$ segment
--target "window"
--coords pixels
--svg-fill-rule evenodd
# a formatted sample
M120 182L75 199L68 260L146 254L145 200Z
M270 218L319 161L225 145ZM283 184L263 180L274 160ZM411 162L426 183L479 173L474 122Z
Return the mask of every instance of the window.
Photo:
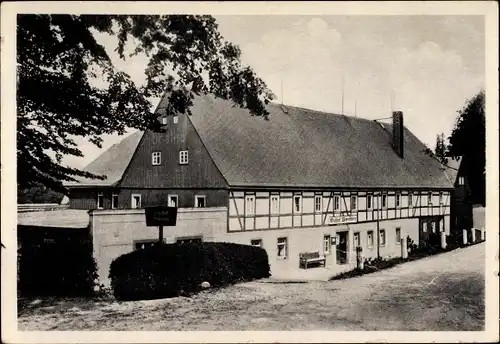
M251 246L260 247L262 248L262 239L252 239L251 242Z
M118 194L112 194L112 203L111 205L112 209L116 209L118 206Z
M295 195L294 198L294 212L298 213L301 212L301 196L297 195Z
M97 208L99 209L103 209L104 205L104 198L103 193L98 193L97 198Z
M178 196L176 195L168 195L168 206L171 207L178 207Z
M315 195L315 212L321 212L322 210L322 196L317 195L316 197Z
M161 163L161 152L153 152L152 155L152 165L160 165Z
M463 176L460 176L458 180L458 184L460 185L464 185L465 184L465 180Z
M367 209L372 209L373 196L372 195L368 195L367 198Z
M382 194L382 208L387 208L387 194Z
M200 237L188 237L186 238L178 238L176 239L176 243L182 244L193 243L202 243L202 238Z
M182 151L180 151L179 156L179 163L182 164L188 164L188 151L186 150Z
M410 193L408 195L408 206L411 207L413 206L413 195L414 194Z
M162 117L162 123L163 125L167 125L167 117Z
M150 240L152 241L149 241L135 242L134 245L135 250L144 249L152 246L158 241L154 240L156 241Z
M340 196L336 196L338 195L334 196L334 210L336 211L340 210Z
M204 208L206 205L205 199L206 201L206 199L204 195L196 195L195 198L195 207L198 208Z
M436 226L434 221L433 220L430 224L431 230L432 233L436 233Z
M272 195L271 198L271 214L279 214L279 208L280 210L279 201L279 196L277 195Z
M401 195L398 193L396 193L396 206L398 209L401 205Z
M357 208L357 196L351 196L350 199L350 207L351 211L355 211Z
M131 208L136 209L141 208L141 195L139 194L133 194L131 200Z
M246 215L253 215L255 212L255 196L251 195L247 196L246 196L245 200L246 206Z
M354 233L354 248L360 247L361 245L360 238L360 234L361 233L358 232Z
M427 232L427 222L423 222L422 224L422 228L423 232Z
M428 202L428 206L432 206L432 193L428 193L428 197L427 198Z
M401 242L401 227L400 229L399 227L395 229L396 244L398 244L398 246Z
M381 246L385 246L386 244L386 236L385 229L380 229L380 233L379 244Z
M439 194L439 204L442 205L444 204L443 195L443 194L441 191Z
M374 243L373 231L368 231L367 234L367 246L369 247L373 247Z
M323 244L323 251L325 255L330 254L331 250L331 236L329 235L324 235Z
M288 252L287 251L287 239L286 237L282 237L277 239L277 257L281 259L286 259L287 257Z
M173 123L177 124L178 122L178 116L173 116Z

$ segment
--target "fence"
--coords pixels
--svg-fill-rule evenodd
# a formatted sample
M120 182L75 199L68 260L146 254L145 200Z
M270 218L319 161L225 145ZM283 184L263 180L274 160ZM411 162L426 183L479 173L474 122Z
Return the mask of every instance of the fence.
M17 207L17 212L19 213L28 212L49 211L58 210L69 209L69 204L67 204L61 205L56 203L50 204L18 204Z

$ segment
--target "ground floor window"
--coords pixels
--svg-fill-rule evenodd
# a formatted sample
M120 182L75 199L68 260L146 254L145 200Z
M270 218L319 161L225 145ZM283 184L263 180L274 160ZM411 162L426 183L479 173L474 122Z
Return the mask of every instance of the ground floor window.
M202 243L202 238L200 237L190 237L188 238L178 238L176 239L176 243L184 244L185 243Z
M396 244L398 244L398 246L401 242L401 228L396 228L395 230Z
M385 246L386 244L386 234L385 229L380 229L380 233L379 242L380 246Z
M112 209L116 209L118 206L118 194L112 194Z
M367 246L369 247L373 247L374 243L373 231L368 231L367 236Z
M262 248L262 239L252 239L251 242L251 246L260 247Z
M159 241L155 240L146 240L148 241L143 241L135 242L134 245L134 249L137 250L142 249L153 246L155 244Z
M331 236L329 235L324 235L323 244L323 248L325 256L326 255L331 253Z
M354 248L360 247L361 245L360 237L360 233L359 232L355 232L357 233L354 233Z
M99 194L98 192L97 199L97 208L99 209L103 209L104 205L104 196L102 192L100 192Z
M287 239L286 237L282 237L277 239L277 257L282 259L286 259L287 257L288 251L287 246Z
M176 195L168 195L168 206L171 207L178 207L178 196Z

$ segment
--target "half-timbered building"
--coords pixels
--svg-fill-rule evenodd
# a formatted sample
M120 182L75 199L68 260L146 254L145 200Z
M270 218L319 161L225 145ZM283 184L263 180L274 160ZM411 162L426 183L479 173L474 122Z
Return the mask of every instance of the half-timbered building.
M125 210L156 205L168 205L183 208L224 208L225 215L222 219L225 230L220 234L207 233L204 226L190 230L190 239L228 241L262 246L268 253L272 270L299 266L299 253L318 252L326 257L326 268L354 261L356 247L363 247L365 257L399 256L401 239L410 236L417 244L450 229L450 196L454 186L447 168L426 153L426 146L403 125L403 113L392 113L392 122L388 123L275 104L268 105L269 120L251 116L248 111L228 102L209 95L196 98L190 115L163 117L166 96L160 103L156 111L165 129L164 133L136 132L106 151L86 168L90 172L107 176L107 180L82 180L69 184L71 208L121 213ZM142 242L141 229L131 234L130 242ZM172 237L183 237L181 232Z

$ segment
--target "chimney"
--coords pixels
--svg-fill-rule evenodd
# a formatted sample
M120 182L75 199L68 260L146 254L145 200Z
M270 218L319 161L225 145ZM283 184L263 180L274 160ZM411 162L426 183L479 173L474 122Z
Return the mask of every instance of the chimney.
M393 116L392 143L393 147L395 151L399 157L404 158L404 134L403 113L400 111L393 111L392 118Z

